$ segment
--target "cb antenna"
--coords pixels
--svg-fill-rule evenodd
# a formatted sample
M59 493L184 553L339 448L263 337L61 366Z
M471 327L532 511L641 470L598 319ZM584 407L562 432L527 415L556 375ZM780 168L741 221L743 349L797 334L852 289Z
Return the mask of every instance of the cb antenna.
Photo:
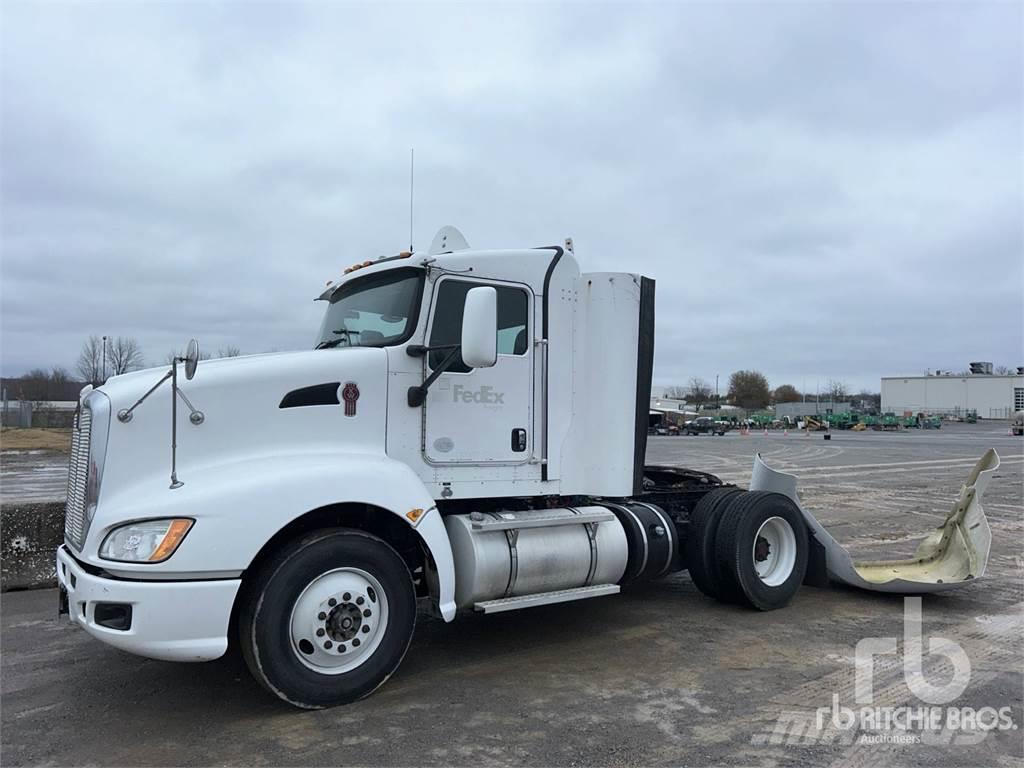
M410 204L409 208L410 228L409 236L410 242L410 253L414 251L413 244L413 212L414 190L414 148L410 148Z

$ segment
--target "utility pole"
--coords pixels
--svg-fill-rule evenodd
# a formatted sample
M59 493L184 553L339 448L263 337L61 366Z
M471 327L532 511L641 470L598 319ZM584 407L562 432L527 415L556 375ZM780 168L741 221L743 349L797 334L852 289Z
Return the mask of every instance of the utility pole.
M107 337L105 334L102 338L102 360L101 377L100 384L104 383L106 378L105 374L106 364Z
M716 405L717 408L720 408L719 391L719 374L716 373L715 395Z

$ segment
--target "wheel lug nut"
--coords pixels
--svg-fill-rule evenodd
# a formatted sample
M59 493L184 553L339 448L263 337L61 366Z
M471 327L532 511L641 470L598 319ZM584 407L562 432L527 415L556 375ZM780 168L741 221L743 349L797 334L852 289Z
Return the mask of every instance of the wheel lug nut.
M324 648L326 649L330 649L333 645L332 641L328 640L324 643Z
M328 605L332 607L334 607L337 603L336 599L332 597L328 601Z
M346 592L345 592L342 597L343 601L348 602L351 598L351 597L350 593Z
M357 647L360 645L360 641L357 637L352 640L352 646Z
M322 612L321 611L318 615L318 619L322 621L326 619L327 617L326 613Z
M364 625L362 628L362 632L364 633L368 633L370 630L369 626L368 625Z
M370 617L371 615L371 611L368 609L367 609L363 611L363 616L366 617Z
M361 595L360 597L357 597L356 602L357 605L361 605L364 603L364 599Z
M347 649L347 647L343 644L339 644L337 649L339 653L345 653Z
M324 636L325 632L326 631L322 628L318 628L316 631L316 636L320 637Z

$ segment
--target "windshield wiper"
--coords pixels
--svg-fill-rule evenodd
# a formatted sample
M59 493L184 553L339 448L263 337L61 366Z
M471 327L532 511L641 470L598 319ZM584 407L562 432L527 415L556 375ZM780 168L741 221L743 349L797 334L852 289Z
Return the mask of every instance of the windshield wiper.
M319 342L314 348L315 350L330 348L338 346L347 340L344 338L337 338L339 339L326 340Z
M349 346L353 346L351 337L352 333L359 334L359 331L343 328L332 331L341 337L337 339L322 341L316 345L315 349L319 349L335 347L344 343Z

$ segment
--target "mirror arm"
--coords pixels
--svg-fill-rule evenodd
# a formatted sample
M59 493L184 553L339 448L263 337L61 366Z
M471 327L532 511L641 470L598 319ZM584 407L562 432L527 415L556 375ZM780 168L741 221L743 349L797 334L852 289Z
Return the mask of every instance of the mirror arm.
M438 367L424 381L422 385L410 387L407 392L407 402L410 407L418 407L422 405L425 400L426 395L429 388L437 379L442 374L450 368L455 361L459 358L461 351L461 345L446 345L442 348L449 348L451 350Z
M428 346L424 345L410 345L406 347L406 354L412 357L422 357L430 352L460 348L461 344L447 344L445 345Z

